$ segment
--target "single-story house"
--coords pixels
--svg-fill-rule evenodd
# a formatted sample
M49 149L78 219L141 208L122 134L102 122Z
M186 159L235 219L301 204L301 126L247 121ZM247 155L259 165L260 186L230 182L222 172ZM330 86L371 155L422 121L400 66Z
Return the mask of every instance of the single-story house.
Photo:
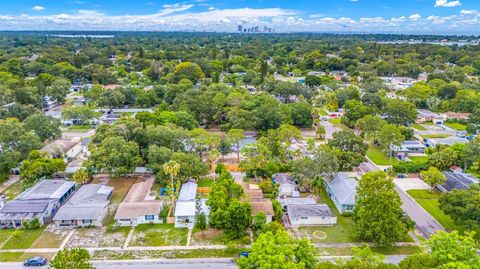
M57 212L61 205L65 203L68 199L75 191L76 185L74 182L62 180L52 180L46 179L39 182L30 188L26 190L13 200L6 202L4 206L0 209L0 227L9 228L21 228L24 221L28 222L38 218L41 225L50 223L53 216Z
M58 139L44 146L40 151L47 152L50 157L55 158L62 158L66 161L73 159L82 152L82 146L79 140L75 139L74 140L70 140Z
M121 118L121 114L109 113L108 112L104 114L99 118L99 122L103 124L112 124L119 120Z
M449 136L451 137L443 138L433 138L425 139L425 142L426 146L430 147L434 147L437 145L448 145L450 146L454 144L459 143L463 144L468 143L469 140L465 138L453 136Z
M310 76L325 76L326 74L325 72L321 71L309 71L308 74Z
M442 114L442 115L445 119L458 120L468 120L470 116L471 113L467 113L453 112L449 111Z
M445 119L443 116L426 109L417 109L417 116L416 123L421 123L430 121L435 124L443 124L443 123Z
M279 173L274 175L273 176L273 183L275 183L279 185L279 196L282 197L290 197L296 190L296 184L295 182L289 174L283 173Z
M352 212L354 208L355 204L356 188L358 186L358 182L356 178L352 177L347 173L340 172L336 175L332 181L326 181L326 190L329 196L332 200L340 213L348 212Z
M252 217L261 212L265 213L267 219L267 223L271 222L274 215L273 205L270 199L265 199L262 191L259 186L255 184L243 183L242 186L247 199L250 203L252 207Z
M284 209L286 209L286 206L291 205L301 205L316 204L316 200L314 198L310 197L305 197L301 198L280 198L276 200L281 204Z
M113 189L112 187L96 184L88 184L80 187L68 201L67 203L62 206L53 218L53 221L57 227L76 227L95 226L100 227L104 218L108 211L109 198L111 197Z
M453 172L443 172L446 178L446 182L442 185L438 185L437 187L440 191L444 192L448 192L451 191L455 189L467 189L469 185L473 184L477 184L479 183L479 179L472 175L467 173Z
M2 209L5 204L7 200L5 196L1 195L0 196L0 209Z
M342 109L338 109L337 111L333 111L325 110L325 111L328 115L328 117L333 118L339 117L343 117L343 116L345 113L346 112Z
M409 153L424 153L425 151L426 146L420 142L416 140L408 140L403 142L400 146L391 145L390 149L391 153L391 155L401 160L405 160Z
M156 196L150 196L150 191L155 179L151 177L141 182L134 183L124 199L119 205L114 218L117 225L124 226L137 226L138 224L149 223L161 223L164 221L158 217L162 207L162 201L155 200Z
M182 186L176 203L174 215L175 217L175 228L193 228L195 222L196 210L196 202L197 184L193 182L189 182L182 184Z
M252 217L253 217L259 213L263 212L265 214L266 218L266 224L270 223L273 219L274 215L273 205L271 200L269 199L261 198L259 199L253 199L251 200L252 212Z
M331 211L329 207L325 204L292 204L287 206L287 212L291 225L331 225L336 224L337 218Z

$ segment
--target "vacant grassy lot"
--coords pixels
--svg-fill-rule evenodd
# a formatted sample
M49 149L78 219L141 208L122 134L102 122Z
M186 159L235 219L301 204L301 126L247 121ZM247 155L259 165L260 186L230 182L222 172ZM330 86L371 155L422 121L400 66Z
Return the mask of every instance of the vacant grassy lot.
M7 241L14 230L12 229L0 229L0 246Z
M413 124L412 126L414 129L422 131L426 130L428 129L424 126L419 124L414 123L416 124Z
M413 198L433 217L446 229L451 231L452 230L458 230L460 231L464 229L454 224L453 220L447 215L439 208L438 200L440 196L438 192L431 193L427 190L410 190L406 192Z
M68 128L68 131L79 132L86 132L93 128L93 126L91 125L73 125Z
M444 125L453 129L460 131L465 131L467 126L461 123L455 122L445 122Z
M115 260L138 259L167 259L190 258L232 258L236 256L241 252L247 249L234 248L230 250L213 250L207 249L191 250L159 251L96 251L92 256L92 260Z
M16 237L10 237L10 239L3 245L2 249L25 249L30 248L33 243L40 236L44 230L45 227L41 228L32 230L19 230L20 232L18 236Z
M393 165L396 161L396 159L392 157L393 158L389 158L386 153L379 148L377 147L370 147L367 151L366 156L373 162L378 165Z
M404 247L394 247L390 248L372 247L370 248L376 253L387 255L411 255L420 252L420 247L406 246ZM316 248L317 252L319 256L349 256L353 255L353 248Z
M17 181L4 190L2 194L8 199L6 200L11 200L13 199L20 194L22 190L20 181Z
M186 245L187 239L188 230L175 228L173 224L140 224L135 229L134 235L130 244L132 246L159 246L182 245Z
M329 122L336 126L340 125L341 123L341 118L337 117L339 118L332 118L328 119Z
M32 253L14 252L10 252L6 253L0 253L0 261L3 262L21 262L31 257L37 256L41 256L46 258L49 260L52 258L54 253Z
M31 248L56 248L60 247L61 244L70 231L68 230L55 230L54 232L46 231L43 232L34 242L31 246Z
M450 136L451 135L445 134L428 134L426 135L422 135L422 137L426 139L437 138L446 138Z
M110 203L113 204L119 204L124 198L131 186L135 181L137 179L133 178L113 178L108 181L107 185L113 187L113 191Z

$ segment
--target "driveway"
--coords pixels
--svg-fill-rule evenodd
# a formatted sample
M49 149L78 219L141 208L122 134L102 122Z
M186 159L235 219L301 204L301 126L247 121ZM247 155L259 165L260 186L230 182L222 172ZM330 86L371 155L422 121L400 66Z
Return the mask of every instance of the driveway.
M403 191L406 191L414 189L429 189L429 185L419 178L395 178L394 181L395 185Z
M335 126L331 123L328 121L323 121L322 119L321 123L325 128L326 132L325 137L325 139L332 139L333 137L333 133L334 133L340 130L339 128Z

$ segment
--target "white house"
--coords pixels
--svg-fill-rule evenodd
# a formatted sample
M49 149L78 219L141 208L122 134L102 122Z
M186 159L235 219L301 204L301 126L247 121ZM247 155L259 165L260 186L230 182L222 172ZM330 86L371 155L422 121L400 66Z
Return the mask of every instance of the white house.
M47 152L50 157L55 158L59 158L63 157L66 162L75 158L79 154L81 153L83 148L80 142L80 140L76 139L70 140L58 139L44 146L40 151Z
M279 196L282 197L291 197L294 193L296 190L296 184L289 174L283 173L280 173L273 175L273 182L279 185L279 191L280 189Z
M196 200L197 184L192 182L187 182L182 185L179 196L177 200L174 214L175 220L175 228L193 228L195 222L196 208Z
M334 215L326 204L291 204L287 206L287 212L291 225L334 225L337 221L337 217Z
M113 189L112 187L96 184L88 184L80 187L64 206L62 206L53 218L53 221L57 227L79 227L92 226L101 227L103 218L105 217L108 211L108 206L109 202L108 200L111 196Z
M114 218L116 220L116 224L120 226L137 226L138 224L151 223L163 223L163 220L159 218L159 214L162 208L162 202L154 199L155 197L150 196L150 190L154 182L154 178L152 177L142 182L138 182L133 184L130 189L124 200L120 203Z

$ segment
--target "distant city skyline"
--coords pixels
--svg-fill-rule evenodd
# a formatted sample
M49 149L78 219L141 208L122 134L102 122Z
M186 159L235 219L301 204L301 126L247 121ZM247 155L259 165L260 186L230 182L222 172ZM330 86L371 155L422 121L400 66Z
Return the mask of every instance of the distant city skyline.
M269 28L279 32L343 32L429 34L480 34L480 4L478 0L404 0L400 1L382 0L290 1L276 1L266 0L260 1L240 0L236 1L190 0L183 2L167 1L129 0L122 1L106 0L99 1L87 0L24 0L20 1L1 1L0 6L0 30L116 30L133 31L201 31L238 32L239 25L254 27L258 26L261 32Z

